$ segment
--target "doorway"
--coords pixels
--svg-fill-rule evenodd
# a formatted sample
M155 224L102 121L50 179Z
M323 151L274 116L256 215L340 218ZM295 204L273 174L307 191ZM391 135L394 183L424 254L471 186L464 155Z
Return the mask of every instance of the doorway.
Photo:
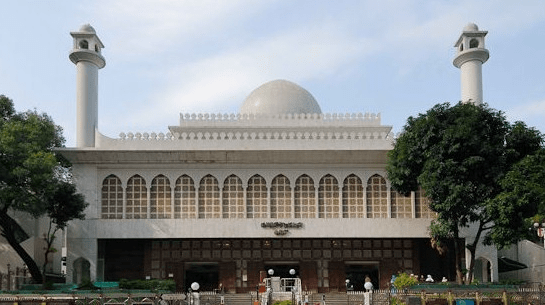
M265 263L264 267L268 277L270 277L269 273L268 275L269 270L273 270L274 272L273 276L275 277L286 278L290 278L299 277L299 270L300 272L299 266L297 262L267 262L269 263ZM295 270L295 274L291 276L290 271L291 269Z
M191 262L185 264L184 291L188 291L188 290L193 282L198 282L201 291L211 291L217 288L219 283L219 267L218 263L213 262L209 263L195 263Z
M347 290L360 291L365 291L364 285L366 276L370 278L373 285L374 289L378 289L380 280L379 277L379 266L378 262L374 263L362 262L345 262L345 275L347 280L350 280L347 284Z

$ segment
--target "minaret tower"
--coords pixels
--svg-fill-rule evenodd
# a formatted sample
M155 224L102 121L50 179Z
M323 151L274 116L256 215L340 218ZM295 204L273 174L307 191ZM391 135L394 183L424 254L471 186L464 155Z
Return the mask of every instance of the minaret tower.
M73 48L69 56L70 60L76 65L77 73L77 83L76 87L77 101L77 122L76 147L95 147L95 131L98 127L98 69L105 67L105 60L101 54L101 50L104 46L98 37L93 27L88 24L84 24L77 32L70 32L74 42Z
M488 31L480 31L475 23L470 23L464 27L462 33L454 46L457 49L457 53L452 64L461 70L461 100L464 104L470 102L478 105L483 102L482 75L482 64L488 60L489 56L489 52L485 47L485 37Z

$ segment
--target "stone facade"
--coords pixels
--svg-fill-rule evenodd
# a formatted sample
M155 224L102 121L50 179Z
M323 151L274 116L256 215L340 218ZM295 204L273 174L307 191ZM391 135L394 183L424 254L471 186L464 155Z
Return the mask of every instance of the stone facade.
M250 94L237 114L181 114L179 124L169 127L169 133L122 133L115 139L100 134L95 121L97 88L94 77L89 84L78 82L78 92L87 92L78 102L90 110L87 116L77 113L84 127L78 147L62 149L61 153L72 161L76 183L90 205L86 212L86 220L72 222L67 231L68 280L76 282L84 280L117 280L121 278L175 278L179 290L185 290L192 281L199 281L202 287L236 292L254 290L272 268L282 277L290 269L296 270L305 289L320 291L344 291L347 278L360 290L365 276L370 276L377 287L386 287L392 274L401 271L418 274L431 274L436 278L454 278L453 258L448 255L440 256L429 245L428 225L435 215L429 211L425 195L419 190L405 197L391 189L385 170L388 151L392 149L394 138L390 126L381 125L380 114L323 114L318 104L309 92L291 82L279 80L264 84ZM100 50L103 46L92 28L84 26L80 31L88 36L75 36L74 54L81 53L82 39L87 37L98 46L96 57L103 60ZM96 71L104 65L86 62ZM79 59L72 59L78 67Z

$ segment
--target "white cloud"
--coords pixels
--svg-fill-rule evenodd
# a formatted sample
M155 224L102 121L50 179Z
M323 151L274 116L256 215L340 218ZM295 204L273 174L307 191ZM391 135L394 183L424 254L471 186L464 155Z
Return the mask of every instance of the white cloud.
M250 91L266 81L283 78L300 83L308 80L325 79L348 68L362 75L372 75L381 71L367 71L363 68L369 59L396 67L406 78L418 73L428 73L432 68L429 61L447 70L453 66L443 62L446 53L453 57L453 45L463 26L468 22L476 22L481 28L500 27L514 34L544 15L545 10L537 9L542 5L540 1L528 2L528 7L507 1L497 2L476 2L472 1L448 2L397 1L339 2L343 8L317 12L307 7L310 2L286 2L241 0L233 1L101 0L96 13L108 28L100 31L109 32L112 47L107 51L114 53L111 59L132 61L137 70L139 62L146 62L151 56L158 60L133 74L141 76L144 70L153 72L145 76L154 79L154 92L146 93L148 105L138 107L125 120L144 125L164 125L165 113L192 112L226 112L237 108ZM270 25L255 32L249 19L262 16L261 25ZM284 7L286 17L262 13L279 9L277 3ZM213 46L208 46L206 37L220 36ZM183 51L192 58L177 55ZM116 125L126 125L116 120Z
M510 121L523 120L539 118L545 117L545 100L540 100L542 101L537 101L524 104L516 106L506 111L506 113Z
M109 35L115 39L111 52L119 52L125 56L129 55L133 56L156 55L177 46L178 47L191 40L207 34L207 32L216 31L227 25L230 20L240 19L247 15L268 5L269 1L233 0L228 1L208 0L190 1L168 0L102 0L97 4L93 5L93 10L96 16L107 28Z
M303 28L274 37L265 37L250 44L230 52L223 53L191 63L182 63L168 71L166 79L172 80L152 98L156 103L157 114L153 115L146 111L139 120L158 120L161 116L160 109L167 109L178 110L182 112L215 112L219 109L232 109L239 106L245 97L255 88L264 82L279 78L285 78L298 83L309 79L324 78L335 72L344 65L353 64L378 50L378 44L372 43L365 40L348 36L339 32Z

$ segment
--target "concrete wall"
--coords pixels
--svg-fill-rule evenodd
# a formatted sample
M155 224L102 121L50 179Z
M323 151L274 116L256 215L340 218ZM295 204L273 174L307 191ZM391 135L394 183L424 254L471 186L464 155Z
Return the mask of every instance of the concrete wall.
M528 268L514 271L500 273L500 280L507 279L513 279L522 280L530 283L534 283L538 282L541 283L545 282L545 249L542 244L536 244L528 240L524 240L513 246L509 249L500 250L498 256L503 256L515 260L528 266Z

